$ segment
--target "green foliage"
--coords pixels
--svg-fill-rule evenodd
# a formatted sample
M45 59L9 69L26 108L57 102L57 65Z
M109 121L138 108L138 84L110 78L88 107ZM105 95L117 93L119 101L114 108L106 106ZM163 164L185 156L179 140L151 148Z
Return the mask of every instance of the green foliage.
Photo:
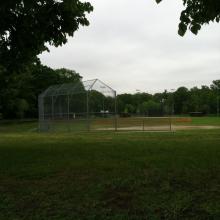
M0 13L1 17L0 24L0 58L1 62L0 65L2 65L9 71L8 74L11 74L12 72L25 67L29 63L33 62L36 58L37 55L48 49L47 45L49 44L57 47L66 43L68 36L73 36L74 32L78 29L80 25L90 25L85 15L93 10L92 6L87 2L81 2L78 0L63 0L59 1L55 0L9 0L7 1L1 1L0 6Z
M17 109L16 116L19 118L24 118L25 112L27 112L29 109L29 105L27 101L28 100L22 99L17 99L15 103L15 105Z
M124 113L137 114L153 116L169 115L174 107L174 114L186 114L190 112L202 112L206 114L216 114L217 108L217 97L219 100L220 94L220 80L215 80L211 86L203 86L200 88L195 87L189 90L187 88L183 87L178 88L175 92L169 93L166 91L152 95L146 93L128 94L124 94L118 95L117 99L118 113ZM73 82L74 83L78 82L81 78L79 74L71 70L62 69L54 70L38 63L37 65L33 65L25 73L14 76L10 83L10 88L5 89L4 84L7 84L7 81L0 81L1 86L0 89L0 113L2 113L4 118L29 117L37 117L38 113L37 106L37 99L38 95L51 85ZM100 109L114 112L114 100L110 97L104 97L101 93L93 91L90 95L90 111L100 113ZM86 109L86 98L85 94L79 94L70 97L71 103L75 103L70 107L72 112L77 112L81 109ZM21 100L25 100L27 104L18 104Z
M130 114L135 113L135 107L131 104L126 104L125 106L124 113L132 113Z
M143 102L151 99L152 97L152 95L151 94L143 93L137 93L135 94L121 94L117 96L118 110L119 113L125 112L126 113L140 113L140 106ZM126 108L126 105L130 105L128 106ZM130 112L129 110L130 108Z
M218 91L216 90L220 90L220 80L214 80L211 86L212 89Z
M183 0L183 5L184 3L185 8L182 12L180 18L179 30L178 32L180 36L184 36L187 30L188 27L193 34L197 34L199 30L200 30L202 25L207 24L211 22L219 22L220 20L220 1L218 0ZM157 3L159 3L163 0L156 0Z
M187 113L188 109L188 107L189 93L188 89L184 87L179 87L181 88L178 88L176 92L174 94L174 102L175 112L176 114Z
M37 95L38 95L51 85L67 83L74 83L79 82L79 81L81 78L81 76L73 70L64 69L64 68L55 70L46 66L39 64L32 66L30 71L32 71L32 75L30 78L30 84L33 85Z
M89 22L86 17L86 13L90 13L93 9L90 3L77 0L25 0L9 0L0 2L0 13L1 17L0 22L0 105L0 111L4 117L23 117L24 115L31 117L36 116L37 110L36 105L37 95L52 84L58 84L68 82L72 82L81 78L73 71L64 69L54 70L44 66L40 65L36 56L48 49L48 45L52 45L57 47L66 43L69 36L73 36L80 26L88 26ZM30 111L34 114L29 115Z
M0 111L3 115L4 118L33 117L37 117L38 112L38 108L37 104L38 100L38 95L50 86L56 84L68 83L72 83L79 82L81 78L79 74L74 71L65 69L60 69L54 70L50 68L37 63L26 68L25 72L12 74L7 82L6 77L2 76L2 80L0 82ZM0 77L4 74L0 70Z
M120 113L124 112L131 113L135 113L147 115L152 116L169 115L174 110L174 114L187 114L190 112L202 112L205 114L216 114L217 108L217 98L220 99L220 80L215 80L210 87L206 86L203 86L200 88L195 87L190 90L184 87L178 88L175 92L169 93L165 90L164 92L151 95L146 93L128 94L124 94L118 95L117 99L118 105L118 112Z
M141 112L142 113L143 113L148 116L152 116L158 114L158 112L159 112L161 108L160 103L158 103L152 100L148 100L150 101L144 102L142 103L140 108Z
M101 93L97 91L91 91L89 95L89 111L95 113L101 112L100 111L100 110L104 110L105 108L105 96ZM86 100L85 103L86 105Z

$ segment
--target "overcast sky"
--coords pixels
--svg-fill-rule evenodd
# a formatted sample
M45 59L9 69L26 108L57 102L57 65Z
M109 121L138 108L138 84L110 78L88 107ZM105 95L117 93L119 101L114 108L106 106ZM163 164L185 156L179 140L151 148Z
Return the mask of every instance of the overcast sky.
M40 56L42 63L54 68L59 68L63 67L75 70L81 74L84 80L98 78L114 88L119 93L129 92L133 93L137 90L150 93L161 92L165 89L169 90L184 86L190 88L194 86L210 85L213 79L220 79L220 25L212 23L203 27L198 36L194 36L189 31L184 38L178 36L177 31L180 13L183 7L181 0L164 0L161 4L157 5L154 0L90 0L95 9L88 17L91 23L89 27L81 27L74 37L69 39L67 44L58 48L50 47L50 53L44 53Z

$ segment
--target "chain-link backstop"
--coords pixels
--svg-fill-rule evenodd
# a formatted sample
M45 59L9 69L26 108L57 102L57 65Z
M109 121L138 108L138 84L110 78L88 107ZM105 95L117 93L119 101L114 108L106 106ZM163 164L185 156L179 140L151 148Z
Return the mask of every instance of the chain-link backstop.
M117 113L116 95L116 91L98 79L95 80L83 81L76 83L72 83L52 86L39 95L39 131L102 131L100 130L108 131L112 130L117 131L171 131L171 117L152 117L138 116L124 117Z
M116 130L116 91L111 88L107 85L98 79L93 79L95 80L84 81L76 83L72 83L59 85L55 85L50 87L45 91L39 95L39 131L63 131L67 130L70 131L97 130L102 128L107 129Z

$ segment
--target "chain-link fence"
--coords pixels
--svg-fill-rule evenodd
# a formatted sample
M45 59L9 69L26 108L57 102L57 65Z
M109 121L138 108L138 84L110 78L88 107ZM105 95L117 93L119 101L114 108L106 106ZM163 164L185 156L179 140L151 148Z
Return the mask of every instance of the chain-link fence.
M52 86L39 95L39 131L62 130L90 130L92 126L90 122L94 120L102 120L102 124L104 125L106 120L115 127L116 107L116 91L114 90L104 83L97 79L86 81L76 83L72 83Z
M108 131L108 130L121 131L163 131L171 130L171 124L170 117L151 117L137 116L125 117L117 113L116 91L98 79L85 81L76 83L72 83L52 86L39 95L39 131L99 131L103 130Z

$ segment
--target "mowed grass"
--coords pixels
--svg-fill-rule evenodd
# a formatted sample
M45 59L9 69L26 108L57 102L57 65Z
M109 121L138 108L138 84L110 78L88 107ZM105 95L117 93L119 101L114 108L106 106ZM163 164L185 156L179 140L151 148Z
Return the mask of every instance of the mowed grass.
M26 123L17 125L0 126L0 220L19 220L24 219L39 220L54 219L59 220L98 219L129 220L138 219L220 219L220 130L190 131L170 133L119 132L59 133L40 134L34 131L36 127L36 123Z
M192 124L195 125L213 125L220 126L220 117L196 117L194 118L193 116L192 120Z
M172 123L175 125L181 125L204 126L220 126L220 117L216 117L212 116L214 117L179 117L172 119ZM182 118L182 122L181 120Z

